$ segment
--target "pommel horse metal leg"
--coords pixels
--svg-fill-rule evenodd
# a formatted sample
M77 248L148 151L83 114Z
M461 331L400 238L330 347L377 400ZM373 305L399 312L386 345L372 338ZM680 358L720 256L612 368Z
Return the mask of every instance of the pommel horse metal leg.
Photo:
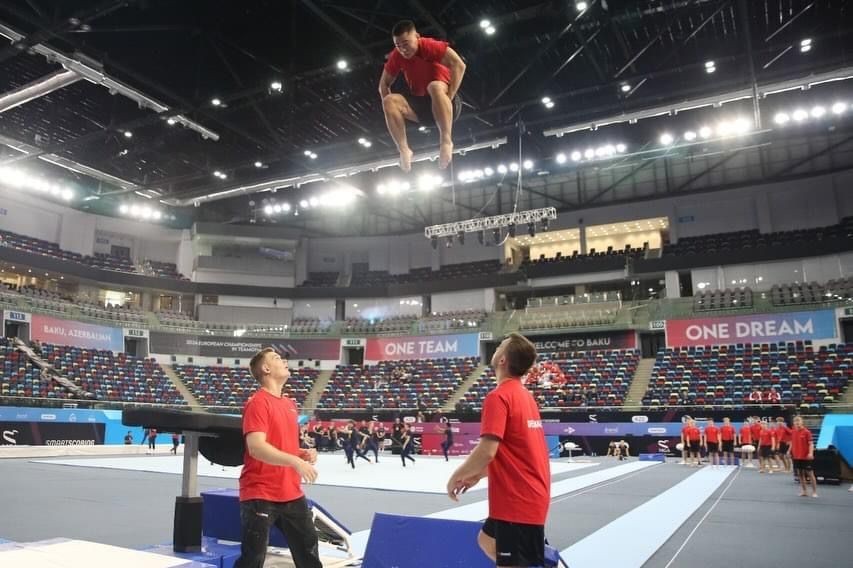
M176 497L173 530L173 548L175 552L200 552L202 535L202 499L199 494L198 489L197 473L200 432L185 431L183 434L185 442L184 449L181 494Z

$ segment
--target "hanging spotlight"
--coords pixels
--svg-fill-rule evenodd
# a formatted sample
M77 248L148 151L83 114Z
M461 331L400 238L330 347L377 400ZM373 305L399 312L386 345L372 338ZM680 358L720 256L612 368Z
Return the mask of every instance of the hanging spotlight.
M348 67L348 63L345 59L341 59L337 61L336 66L338 70L343 71L347 69Z
M508 226L508 233L510 237L511 238L515 238L516 234L516 225L513 223Z
M279 80L275 80L271 82L270 87L271 91L277 92L279 93L281 92L283 88L283 84Z
M478 241L480 245L485 245L485 231L481 231L477 233L477 235Z
M774 117L774 122L779 125L784 125L790 121L790 117L787 113L783 112L778 112Z
M624 93L626 93L630 91L631 89L631 85L627 83L622 83L620 86L620 90Z
M695 140L697 136L696 132L692 131L688 131L684 133L684 139L687 141L691 141Z
M567 160L567 156L565 154L561 152L556 155L556 162L559 164L565 164Z
M550 220L547 217L542 220L542 227L543 231L548 231L549 229Z
M499 164L497 168L497 172L502 175L506 174L508 171L507 165L503 164Z
M500 238L501 234L500 228L496 228L494 229L493 230L493 239L495 244L497 244L500 242Z
M712 134L713 130L708 126L704 126L699 129L699 134L701 138L705 139L709 138Z
M460 245L464 246L465 242L465 235L464 231L460 231L457 233L457 237Z
M528 233L528 234L531 238L535 236L536 232L534 223L529 223L527 227Z
M433 236L431 237L430 238L431 245L433 249L433 250L437 250L438 246L438 238L437 236Z
M672 134L668 133L665 133L660 136L660 143L665 146L669 146L670 145L674 142L674 138Z
M452 248L453 244L453 238L452 236L448 236L445 243L445 247L448 248Z
M577 12L581 12L585 11L588 7L588 3L585 1L580 0L582 1L577 1L575 5Z
M847 109L847 104L843 102L837 102L832 105L831 110L833 114L839 115L844 113Z
M572 151L571 156L572 161L577 162L581 160L582 156L581 152L577 151Z

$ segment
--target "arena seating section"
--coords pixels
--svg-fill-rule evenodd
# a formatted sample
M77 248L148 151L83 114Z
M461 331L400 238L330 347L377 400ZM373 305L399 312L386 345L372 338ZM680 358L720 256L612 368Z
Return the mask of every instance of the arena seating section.
M311 272L308 277L299 287L336 287L339 276L339 272Z
M350 365L337 367L321 397L318 406L324 409L363 408L399 408L414 409L420 406L433 411L441 407L476 366L477 360L473 358L451 358L445 359L403 361L388 361L366 366Z
M567 262L583 262L587 260L619 255L639 257L644 256L649 247L649 243L645 242L643 248L635 248L626 244L623 249L614 249L611 245L605 251L598 251L592 247L587 254L581 254L578 250L574 250L571 255L563 255L562 252L557 252L554 257L547 257L543 254L534 259L524 259L521 264L522 271L527 266L539 264L547 264Z
M816 242L831 239L853 239L853 217L846 217L836 225L807 229L785 231L763 234L757 230L749 230L680 238L677 243L665 245L663 252L665 256L679 255L684 256L742 250L751 248L784 247L796 244Z
M83 264L94 268L132 273L139 273L129 259L102 253L96 253L92 256L84 255L64 250L55 243L14 233L8 231L0 230L0 245L7 246L28 253L37 254L71 262ZM177 272L176 264L151 261L146 262L151 263L156 276L181 279L187 279Z
M537 366L524 379L541 408L591 406L595 407L618 406L623 404L639 361L639 353L635 350L609 350L611 351L561 352L541 354ZM495 387L494 371L490 367L464 395L459 408L471 411L481 411L484 397Z
M177 365L174 370L202 406L220 406L241 407L258 388L258 384L247 368L233 368L212 366L206 367L191 365ZM291 376L283 391L301 406L319 374L318 370L309 368L291 369Z
M0 396L19 397L52 398L67 398L63 389L57 385L51 385L41 380L41 372L39 368L32 365L26 355L20 353L13 348L10 340L4 337L0 337L0 374Z
M749 288L739 288L734 290L730 289L700 292L694 295L694 301L693 308L695 312L725 310L733 310L753 307L753 291Z
M699 405L735 405L750 404L749 397L755 391L764 394L775 390L780 395L782 403L803 405L816 408L823 404L837 401L853 376L853 344L835 344L815 350L809 341L783 344L739 345L664 349L658 353L648 389L643 398L643 405L654 407L680 404Z
M776 306L788 306L800 304L818 303L853 298L853 278L845 278L847 279L831 280L825 284L814 282L784 284L771 286L770 295L772 304Z
M460 280L485 276L497 273L501 268L499 260L486 260L467 263L446 265L435 271L428 267L411 269L408 273L391 275L388 271L355 271L352 276L350 287L370 287L385 286L393 284L407 284L441 280Z
M180 405L186 403L155 361L104 351L99 351L47 344L41 344L42 355L66 378L73 381L85 390L95 395L98 400L120 402L175 404ZM29 361L27 357L14 349L8 339L0 337L0 367L2 374L1 396L68 399L72 397L59 386L41 379L41 370Z

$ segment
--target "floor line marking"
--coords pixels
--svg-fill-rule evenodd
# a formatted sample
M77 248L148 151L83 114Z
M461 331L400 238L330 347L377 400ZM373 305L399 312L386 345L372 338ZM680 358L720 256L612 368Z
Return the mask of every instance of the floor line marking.
M738 469L727 485L708 510L689 534L670 560L666 565L665 568L669 568L675 560L676 558L686 546L689 541L702 524L723 498L728 490L737 478L741 471L740 467Z

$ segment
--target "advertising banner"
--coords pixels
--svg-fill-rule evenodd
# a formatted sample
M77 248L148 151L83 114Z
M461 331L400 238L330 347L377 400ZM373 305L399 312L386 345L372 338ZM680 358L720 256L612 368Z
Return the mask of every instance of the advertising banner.
M124 349L123 332L121 328L101 326L74 321L54 318L37 314L32 314L31 338L42 342L79 347L89 349L107 350L121 353Z
M249 358L262 348L271 347L293 359L340 360L340 339L296 339L256 338L218 336L200 336L150 331L149 348L150 353L230 358Z
M527 335L528 339L533 342L538 353L548 353L558 351L584 351L618 349L631 349L636 348L636 333L632 330L621 330L608 332L595 332L576 334Z
M667 345L673 347L735 344L740 343L758 343L783 342L801 340L828 340L836 337L836 329L835 314L833 310L748 315L725 317L677 320L666 320L666 337Z
M391 338L368 338L364 359L370 361L398 360L433 359L459 357L475 357L479 355L479 348L478 333L466 334L423 336L411 336Z
M68 446L91 446L104 444L105 432L106 427L104 423L90 423L86 422L68 423L44 422L5 422L0 422L0 446L29 445Z

